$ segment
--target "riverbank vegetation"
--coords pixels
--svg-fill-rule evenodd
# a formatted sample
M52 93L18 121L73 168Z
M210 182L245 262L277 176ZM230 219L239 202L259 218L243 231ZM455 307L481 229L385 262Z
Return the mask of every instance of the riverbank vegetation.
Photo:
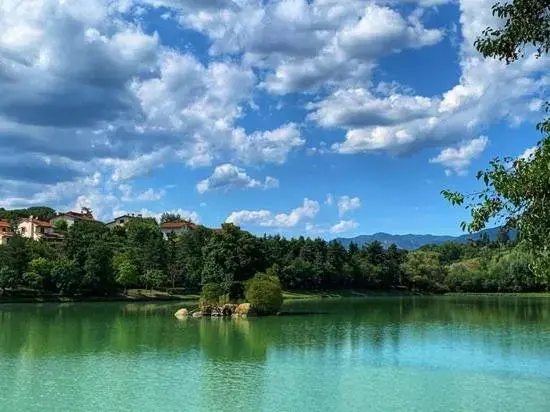
M66 231L63 241L54 243L40 242L14 236L6 246L0 246L0 290L4 296L14 296L22 293L71 297L109 296L124 295L128 289L166 290L179 295L200 292L204 284L203 297L219 302L241 300L247 295L260 299L272 293L272 285L301 294L357 290L365 291L462 292L525 292L544 291L548 289L548 279L534 274L531 268L531 256L521 243L511 242L504 233L495 241L484 238L469 244L448 243L437 246L426 246L417 251L407 252L392 245L387 248L376 242L359 247L353 243L347 250L339 242L305 238L286 239L279 236L256 237L231 224L226 224L218 232L201 227L164 240L155 219L134 218L124 227L108 228L98 222L78 221Z

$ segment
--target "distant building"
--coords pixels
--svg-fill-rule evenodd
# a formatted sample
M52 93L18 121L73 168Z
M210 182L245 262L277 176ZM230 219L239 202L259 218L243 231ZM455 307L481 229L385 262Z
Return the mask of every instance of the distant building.
M29 238L37 241L42 239L47 240L58 240L63 239L61 235L54 233L53 225L49 222L43 221L37 219L31 216L20 221L18 225L18 230L19 234L23 237Z
M14 234L11 225L9 221L0 219L0 245L6 245Z
M71 211L64 213L59 214L50 220L50 222L53 226L57 222L61 221L65 221L69 227L73 225L75 221L96 221L90 209L84 208L80 213Z
M164 238L167 239L171 234L178 235L183 234L191 230L195 230L197 227L197 225L190 221L186 220L181 221L167 222L160 224L160 228Z
M123 226L131 219L139 218L143 218L141 214L127 214L115 218L113 221L106 223L106 226L110 228L111 229L115 228L113 227Z

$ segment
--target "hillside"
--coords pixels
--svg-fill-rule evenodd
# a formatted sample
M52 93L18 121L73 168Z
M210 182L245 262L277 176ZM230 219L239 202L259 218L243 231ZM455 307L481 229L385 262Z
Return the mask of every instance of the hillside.
M450 241L461 243L467 243L470 239L473 240L479 239L486 232L490 240L496 240L499 227L487 229L473 234L466 234L459 236L453 236L422 234L417 234L395 235L381 232L370 235L362 235L352 238L339 238L335 239L347 247L353 242L360 246L366 243L371 243L377 240L386 247L394 243L400 248L408 250L413 250L425 245L432 244L439 244ZM510 237L515 238L515 232L511 232Z

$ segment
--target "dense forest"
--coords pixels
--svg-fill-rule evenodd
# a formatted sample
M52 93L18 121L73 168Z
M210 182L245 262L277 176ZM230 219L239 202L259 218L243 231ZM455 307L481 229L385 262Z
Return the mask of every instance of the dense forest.
M243 297L244 283L259 273L277 276L284 290L305 291L344 290L406 290L422 292L511 292L548 290L548 280L534 275L530 266L530 256L520 243L510 242L504 231L494 243L485 238L469 244L446 243L438 246L427 246L409 253L392 245L386 249L378 241L359 247L352 243L346 250L339 242L305 238L286 239L279 236L257 237L231 224L226 224L217 232L201 226L182 235L164 240L156 220L148 218L133 218L124 227L108 228L100 222L78 221L65 231L62 242L34 241L15 235L6 246L0 246L0 291L5 294L21 291L68 296L103 296L120 294L131 288L166 290L183 289L186 293L199 292L204 285L218 285L221 293L235 300Z

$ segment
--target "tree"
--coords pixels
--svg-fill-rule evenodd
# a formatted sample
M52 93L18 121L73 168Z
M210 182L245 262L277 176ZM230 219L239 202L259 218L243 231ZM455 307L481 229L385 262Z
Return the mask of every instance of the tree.
M75 260L63 258L53 262L52 266L51 275L56 285L57 290L63 295L71 296L77 293L81 283L81 279Z
M7 288L13 288L17 286L17 280L18 280L16 272L11 268L7 266L3 265L4 266L0 266L0 288L5 295Z
M160 223L175 222L183 221L182 220L182 216L179 214L166 212L161 215Z
M167 278L164 272L158 269L149 269L143 274L141 279L143 283L146 287L146 289L153 288L157 289L161 287L167 283Z
M210 238L204 249L204 264L202 272L202 283L216 283L221 284L227 294L229 292L233 282L240 282L251 278L257 272L265 268L263 251L258 239L247 232L240 230L240 228L232 224L223 224L221 233L215 234Z
M550 275L550 209L549 205L550 179L550 119L546 118L536 128L544 135L530 159L497 158L491 161L489 169L478 172L477 178L483 182L484 188L479 192L468 195L444 190L442 193L451 203L461 205L467 200L472 216L471 223L463 222L462 227L471 231L481 230L492 220L502 220L506 228L517 228L533 255L535 273L542 277ZM513 2L497 3L493 6L493 14L502 20L502 28L495 29L490 27L484 30L481 37L476 40L475 46L484 56L504 60L508 65L524 56L525 47L534 47L538 56L548 53L550 45L550 4L548 0L514 0Z
M416 251L414 252L408 253L405 261L401 267L410 280L413 289L424 290L431 290L436 291L440 289L446 276L445 271L440 262L440 255L436 252Z
M52 266L51 261L43 257L39 257L30 261L28 267L28 271L24 275L24 283L28 286L35 289L42 290L47 288L47 285L51 285L51 270Z
M66 220L57 220L54 222L54 226L55 232L60 233L66 234L68 230L68 224Z
M255 311L260 314L272 314L277 312L281 307L283 300L282 290L281 285L277 277L267 275L262 273L258 273L251 279L247 283L245 295L247 300Z
M224 290L221 285L214 283L208 283L202 286L201 292L200 299L201 306L214 305L219 304L220 299L224 294Z
M115 273L115 278L117 283L123 286L126 292L127 288L138 283L138 278L139 274L138 269L133 260L130 254L127 252L125 253L120 253L114 256L113 261L113 265Z

